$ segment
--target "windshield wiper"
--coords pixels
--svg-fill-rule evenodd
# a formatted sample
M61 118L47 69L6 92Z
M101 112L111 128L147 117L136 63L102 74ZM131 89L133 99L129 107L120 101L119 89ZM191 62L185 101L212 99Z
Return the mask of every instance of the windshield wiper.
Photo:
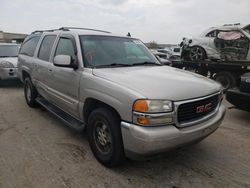
M136 63L131 64L134 66L143 65L153 65L160 66L162 65L155 62L145 61L144 62Z
M97 68L112 67L122 67L133 66L129 64L115 63L111 63L113 64L102 65L94 66Z

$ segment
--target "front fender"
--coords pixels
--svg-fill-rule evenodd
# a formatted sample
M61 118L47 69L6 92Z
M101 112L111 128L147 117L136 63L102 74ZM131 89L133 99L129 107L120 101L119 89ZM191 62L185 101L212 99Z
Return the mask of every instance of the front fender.
M100 101L110 106L116 110L119 114L122 120L124 121L131 122L132 120L132 108L134 101L138 99L139 98L145 98L144 96L134 91L120 85L111 81L101 78L92 74L86 74L82 76L82 79L80 83L80 102L83 108L84 104L84 103L87 98L92 98Z

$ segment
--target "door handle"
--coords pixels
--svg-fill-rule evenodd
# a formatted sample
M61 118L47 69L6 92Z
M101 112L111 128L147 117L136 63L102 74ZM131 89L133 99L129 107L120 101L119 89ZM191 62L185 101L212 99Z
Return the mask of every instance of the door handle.
M48 69L49 72L52 72L52 69Z

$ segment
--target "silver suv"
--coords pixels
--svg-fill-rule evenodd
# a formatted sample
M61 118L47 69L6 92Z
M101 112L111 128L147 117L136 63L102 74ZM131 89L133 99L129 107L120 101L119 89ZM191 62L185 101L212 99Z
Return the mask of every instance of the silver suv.
M14 79L18 79L17 74L17 58L20 45L12 43L0 43L0 81L5 80Z
M62 120L69 126L80 131L86 129L91 149L98 161L109 167L120 164L126 156L133 159L153 155L174 148L201 140L216 130L222 121L225 113L225 107L221 104L222 98L221 86L213 81L199 75L166 66L162 66L141 41L135 38L111 35L109 32L91 29L67 28L62 28L55 30L34 32L27 37L22 45L18 59L18 71L21 79L24 83L25 98L28 105L34 107L40 104Z

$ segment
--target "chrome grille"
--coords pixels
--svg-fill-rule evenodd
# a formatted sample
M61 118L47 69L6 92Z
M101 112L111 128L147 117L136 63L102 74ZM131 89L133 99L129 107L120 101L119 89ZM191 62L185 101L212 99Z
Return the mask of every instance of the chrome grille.
M210 97L196 101L180 104L178 108L177 115L177 119L179 123L180 124L188 122L197 120L206 116L214 112L217 107L219 103L219 95L215 95Z

